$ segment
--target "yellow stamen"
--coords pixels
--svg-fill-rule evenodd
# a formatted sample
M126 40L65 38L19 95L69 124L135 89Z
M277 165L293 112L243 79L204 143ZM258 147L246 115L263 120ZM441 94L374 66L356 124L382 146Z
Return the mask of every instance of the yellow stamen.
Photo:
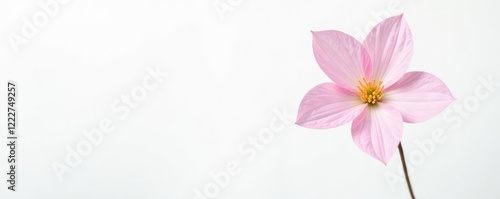
M365 103L371 104L375 104L382 99L383 96L384 86L382 85L383 81L377 81L375 78L371 81L367 81L364 77L360 80L358 80L359 85L357 86L359 95L361 100Z

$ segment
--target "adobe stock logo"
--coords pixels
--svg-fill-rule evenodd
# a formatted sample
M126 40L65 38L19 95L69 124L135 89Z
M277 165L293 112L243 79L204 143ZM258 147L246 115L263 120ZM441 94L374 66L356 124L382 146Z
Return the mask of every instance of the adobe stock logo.
M22 24L21 29L19 34L11 32L7 35L8 39L16 54L18 53L20 48L21 44L25 44L29 42L28 41L36 36L41 28L45 27L49 22L50 18L54 18L60 11L61 5L67 4L70 0L42 0L37 3L41 9L33 14L29 20L26 16L22 18Z
M453 135L454 130L458 129L462 126L463 122L469 118L469 116L477 110L481 103L487 100L495 93L496 89L500 88L500 81L493 79L493 75L489 74L487 77L479 76L478 80L479 82L473 92L450 105L450 107L445 110L443 114L443 118L445 125L433 129L429 137L422 140L418 139L414 141L417 148L405 154L408 158L407 166L409 174L412 175L418 167L423 165L436 151L441 146L448 140L448 137ZM401 167L399 167L397 172L389 171L385 172L384 176L387 183L391 190L395 192L397 185L405 186L406 183L404 177L403 171Z
M94 148L99 146L104 141L105 135L113 133L115 130L115 126L116 120L112 120L111 117L104 117L99 120L96 128L90 129L83 129L82 132L84 138L79 141L75 146L67 146L66 149L67 153L66 153L64 161L53 161L52 166L53 170L59 181L62 182L64 174L73 172L75 168L79 166L85 158L91 154ZM111 112L117 114L118 121L127 119L130 114L133 110L138 108L141 102L145 101L148 97L148 93L153 91L158 88L168 74L165 72L160 71L160 67L156 66L155 68L151 67L146 68L147 73L139 84L131 88L129 92L121 94L119 99L116 99L111 105Z
M225 15L227 12L231 12L244 1L242 0L216 0L212 2L213 7L218 16L221 21L225 19Z
M229 161L225 164L225 168L217 172L211 171L208 173L211 179L201 186L201 190L197 187L193 188L194 195L193 199L212 199L218 197L221 192L226 188L230 186L231 180L241 174L244 170L245 166L253 162L257 158L258 154L263 153L267 146L271 144L275 137L284 131L286 127L292 125L297 115L287 112L285 106L281 111L276 108L272 110L273 115L269 120L268 126L264 127L257 131L255 133L239 143L237 151L239 156ZM242 157L245 161L241 161Z
M358 27L355 28L355 32L353 35L357 40L361 42L365 39L368 34L372 29L374 27L380 22L384 19L385 19L398 14L402 12L401 4L399 0L393 0L387 3L386 9L376 12L372 11L371 13L373 20L369 21L365 26L363 30Z

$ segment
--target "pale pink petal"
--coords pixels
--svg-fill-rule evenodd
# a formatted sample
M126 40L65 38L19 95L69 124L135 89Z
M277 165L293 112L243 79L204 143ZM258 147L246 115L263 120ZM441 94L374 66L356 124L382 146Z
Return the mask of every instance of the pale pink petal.
M399 144L402 134L403 122L399 111L389 105L380 102L373 106L367 106L359 116L354 119L351 129L354 143L363 151L368 154L386 164L389 160Z
M351 36L339 31L329 30L325 31L312 32L313 36L313 50L317 63L328 77L336 83L345 88L354 92L358 81L363 77L370 79L371 75L371 64L368 53L361 43Z
M423 72L410 72L405 74L400 80L385 90L383 101L399 110L403 118L403 122L415 123L424 121L438 114L452 102L455 100L448 88L440 79L431 74Z
M334 83L323 83L310 90L304 97L300 105L296 122L298 125L309 128L323 129L336 127L352 121L363 109L366 105L359 100L359 98L356 94L341 87Z
M372 77L383 81L386 88L398 80L408 69L412 57L413 49L413 41L411 32L406 22L403 18L403 15L400 15L392 17L386 19L374 27L368 35L363 44L370 56L373 67Z

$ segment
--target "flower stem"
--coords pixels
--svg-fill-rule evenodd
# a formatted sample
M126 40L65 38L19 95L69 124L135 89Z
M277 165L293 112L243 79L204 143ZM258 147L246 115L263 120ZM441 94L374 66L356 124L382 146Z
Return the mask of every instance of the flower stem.
M400 142L398 146L400 157L402 162L403 168L405 174L406 180L410 194L411 194L412 199L416 199L415 198L410 181L406 165L404 154L401 142Z

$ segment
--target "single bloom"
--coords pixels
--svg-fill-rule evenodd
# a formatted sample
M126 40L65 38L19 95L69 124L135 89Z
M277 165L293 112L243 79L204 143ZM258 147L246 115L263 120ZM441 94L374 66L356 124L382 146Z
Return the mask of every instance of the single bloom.
M401 139L403 128L403 122L410 123L416 123L424 121L438 114L455 99L445 84L434 75L424 72L406 72L410 64L413 51L413 39L409 28L402 14L384 20L373 28L362 44L350 35L335 30L313 31L313 52L318 65L333 82L320 84L308 91L302 100L299 109L296 124L307 128L324 129L337 127L352 121L351 132L354 143L363 151L386 164L396 149Z

